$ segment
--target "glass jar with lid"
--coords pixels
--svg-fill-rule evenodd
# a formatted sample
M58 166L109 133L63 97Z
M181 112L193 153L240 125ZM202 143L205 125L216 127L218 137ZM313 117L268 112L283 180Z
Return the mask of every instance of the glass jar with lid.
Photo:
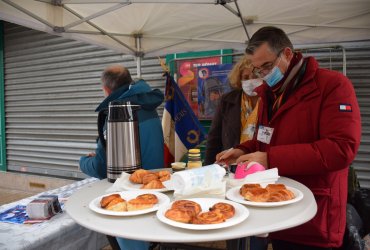
M187 168L189 169L202 167L202 165L200 149L189 149L188 153L188 157Z

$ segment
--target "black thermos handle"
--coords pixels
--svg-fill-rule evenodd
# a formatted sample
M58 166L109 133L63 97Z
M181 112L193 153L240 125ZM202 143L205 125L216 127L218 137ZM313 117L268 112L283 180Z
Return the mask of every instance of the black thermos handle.
M105 140L103 131L107 116L108 110L109 109L102 109L98 114L98 131L99 139L101 142L105 150L106 146L106 140Z

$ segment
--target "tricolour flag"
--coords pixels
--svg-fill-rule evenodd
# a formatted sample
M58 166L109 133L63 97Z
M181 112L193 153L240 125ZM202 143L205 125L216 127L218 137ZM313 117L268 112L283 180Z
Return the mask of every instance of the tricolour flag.
M174 80L169 73L166 73L166 84L165 95L166 101L163 113L162 123L164 138L165 149L164 150L164 161L166 167L170 167L170 163L177 161L180 161L190 148L194 148L202 142L205 138L204 130L202 126L187 102L176 82Z

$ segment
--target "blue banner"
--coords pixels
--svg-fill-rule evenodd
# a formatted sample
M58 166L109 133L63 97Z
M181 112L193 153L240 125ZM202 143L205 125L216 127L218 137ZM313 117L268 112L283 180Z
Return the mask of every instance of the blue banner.
M165 108L170 114L175 124L175 130L178 136L187 149L194 148L204 140L205 136L204 129L197 118L186 100L177 84L171 76L167 73L165 97L166 99Z

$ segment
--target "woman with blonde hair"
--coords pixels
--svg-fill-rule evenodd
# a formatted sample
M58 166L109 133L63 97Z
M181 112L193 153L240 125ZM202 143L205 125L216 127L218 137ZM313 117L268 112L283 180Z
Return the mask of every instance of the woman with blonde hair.
M263 83L261 79L252 79L256 78L252 73L253 67L247 55L244 55L234 66L229 75L230 86L234 89L228 93L223 95L212 121L211 127L208 134L206 151L205 156L205 165L213 164L216 160L216 154L224 150L228 149L245 141L253 138L255 127L257 122L258 98L257 94L253 90Z
M217 109L212 121L211 127L208 134L206 151L205 156L205 164L208 165L216 162L216 155L222 151L233 147L245 141L253 138L257 120L259 98L254 90L263 83L263 79L256 79L256 76L252 73L253 67L248 55L244 55L234 66L229 75L230 86L233 90L223 95ZM253 237L249 237L249 250L266 250L268 245L268 238ZM247 238L237 239L230 241L236 241L244 250Z

